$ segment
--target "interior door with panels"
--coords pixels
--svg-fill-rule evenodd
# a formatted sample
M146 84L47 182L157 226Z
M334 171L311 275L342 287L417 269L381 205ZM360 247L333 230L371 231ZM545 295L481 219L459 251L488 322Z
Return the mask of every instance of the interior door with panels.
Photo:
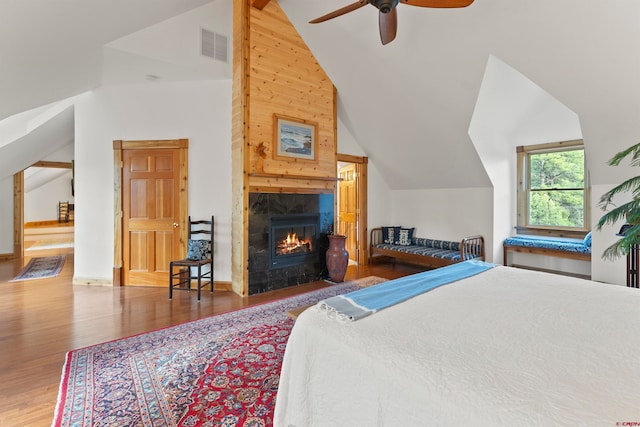
M357 261L357 196L356 173L356 164L350 164L340 168L339 173L340 178L338 196L339 194L338 209L338 233L347 236L345 245L351 260Z
M123 167L122 190L123 224L123 261L124 285L166 286L169 263L180 256L180 156L179 149L142 149L122 150Z

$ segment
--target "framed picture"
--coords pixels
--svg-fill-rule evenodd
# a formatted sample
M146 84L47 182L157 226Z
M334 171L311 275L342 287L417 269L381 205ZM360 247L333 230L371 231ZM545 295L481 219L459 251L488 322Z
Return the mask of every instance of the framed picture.
M309 121L274 114L274 145L273 154L275 158L292 158L312 161L316 161L317 151L317 124Z

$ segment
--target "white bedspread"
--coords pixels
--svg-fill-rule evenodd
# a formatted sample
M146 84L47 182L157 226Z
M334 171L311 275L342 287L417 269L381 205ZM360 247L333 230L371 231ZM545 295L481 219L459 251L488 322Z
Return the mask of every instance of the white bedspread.
M613 426L640 421L640 290L555 275L499 266L481 274L434 290L356 322L342 323L329 318L314 308L306 310L296 321L286 349L275 410L275 425L285 427L471 425L475 426L576 425Z

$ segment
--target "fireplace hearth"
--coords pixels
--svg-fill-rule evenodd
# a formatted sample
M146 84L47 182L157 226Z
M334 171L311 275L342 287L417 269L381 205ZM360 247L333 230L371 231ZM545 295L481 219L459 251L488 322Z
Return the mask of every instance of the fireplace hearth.
M333 228L333 194L293 194L271 193L249 193L249 204L249 295L306 283L327 277L325 256L328 245L328 234Z

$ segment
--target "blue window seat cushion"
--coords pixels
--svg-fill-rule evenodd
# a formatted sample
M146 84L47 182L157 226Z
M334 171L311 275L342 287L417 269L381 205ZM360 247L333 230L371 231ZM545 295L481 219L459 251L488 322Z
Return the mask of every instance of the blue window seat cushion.
M584 239L579 239L555 237L552 238L539 236L515 236L505 239L504 243L508 245L517 246L538 248L553 249L569 252L573 252L589 254L591 253L591 245L586 245Z

